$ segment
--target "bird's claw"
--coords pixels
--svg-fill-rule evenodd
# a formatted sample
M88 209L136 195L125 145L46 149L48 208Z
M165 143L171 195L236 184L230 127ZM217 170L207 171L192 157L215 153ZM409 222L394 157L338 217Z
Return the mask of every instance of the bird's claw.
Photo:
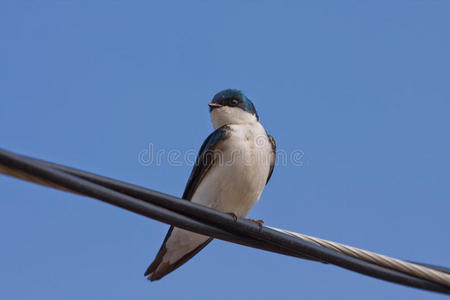
M236 221L237 223L238 218L236 214L232 212L231 212L227 213L227 214L233 217L235 223Z
M262 220L256 220L249 218L247 218L247 220L252 222L256 224L258 224L260 232L261 230L262 232L263 224L264 226L264 221Z

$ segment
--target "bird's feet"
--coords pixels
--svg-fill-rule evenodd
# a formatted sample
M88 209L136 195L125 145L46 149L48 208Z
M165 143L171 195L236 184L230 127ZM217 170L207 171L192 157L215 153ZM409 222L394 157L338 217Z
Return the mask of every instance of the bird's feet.
M259 225L259 229L261 232L264 224L264 221L262 220L256 220L249 218L245 219Z
M236 214L232 212L228 212L227 214L233 217L235 223L236 221L237 223L238 218Z

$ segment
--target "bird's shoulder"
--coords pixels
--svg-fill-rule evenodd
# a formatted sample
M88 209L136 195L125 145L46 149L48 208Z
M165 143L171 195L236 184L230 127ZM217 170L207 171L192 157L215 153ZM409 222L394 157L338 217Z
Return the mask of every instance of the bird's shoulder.
M206 138L201 147L199 151L198 157L199 157L207 151L212 151L217 148L217 147L220 143L221 142L225 140L231 136L233 130L232 129L229 125L225 125L215 130Z
M217 158L215 151L219 149L222 142L228 139L232 135L232 130L230 126L224 125L214 131L206 138L201 147L198 154L197 159L187 183L182 198L190 201L196 190L203 179L206 175L211 169L215 162Z

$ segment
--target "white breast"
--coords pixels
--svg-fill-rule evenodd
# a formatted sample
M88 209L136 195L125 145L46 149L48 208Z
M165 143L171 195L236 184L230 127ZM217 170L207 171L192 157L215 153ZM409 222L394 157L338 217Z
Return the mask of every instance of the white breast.
M245 217L253 205L259 200L266 183L270 168L270 164L272 157L272 149L265 130L258 121L252 124L230 125L231 129L231 135L226 141L227 146L221 154L222 159L209 173L202 182L193 196L191 201L197 203L214 208L223 212L229 213L233 213L240 217Z
M226 146L221 154L222 160L210 170L193 195L191 201L213 208L226 213L233 213L239 217L245 217L253 206L259 199L266 184L272 158L272 148L264 129L258 121L250 124L229 125L232 131L230 136L226 141ZM206 241L208 237L175 227L166 245L167 252L162 260L173 263Z

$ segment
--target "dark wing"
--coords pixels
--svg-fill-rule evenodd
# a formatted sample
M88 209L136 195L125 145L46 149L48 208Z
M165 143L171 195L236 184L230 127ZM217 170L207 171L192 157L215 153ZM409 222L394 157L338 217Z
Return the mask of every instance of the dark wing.
M228 138L232 130L226 125L219 128L209 135L200 148L198 156L195 164L185 188L182 198L185 200L190 201L202 180L220 157L214 151L217 149L221 142ZM171 226L157 255L152 264L149 266L144 275L146 276L150 275L148 279L152 281L157 280L179 267L191 258L206 246L212 239L211 238L190 252L185 255L179 260L172 264L167 264L161 265L163 258L167 250L165 246L166 243L170 237L174 227ZM160 265L158 272L155 272Z
M271 143L272 149L272 153L270 169L269 174L267 179L266 184L268 183L272 175L274 168L276 160L276 143L274 138L270 135L268 135L269 142Z
M198 155L196 163L192 171L189 179L185 188L182 198L190 201L192 197L200 183L214 164L217 159L221 159L215 153L220 143L228 138L231 132L231 130L229 126L226 125L219 128L209 135L202 145Z

